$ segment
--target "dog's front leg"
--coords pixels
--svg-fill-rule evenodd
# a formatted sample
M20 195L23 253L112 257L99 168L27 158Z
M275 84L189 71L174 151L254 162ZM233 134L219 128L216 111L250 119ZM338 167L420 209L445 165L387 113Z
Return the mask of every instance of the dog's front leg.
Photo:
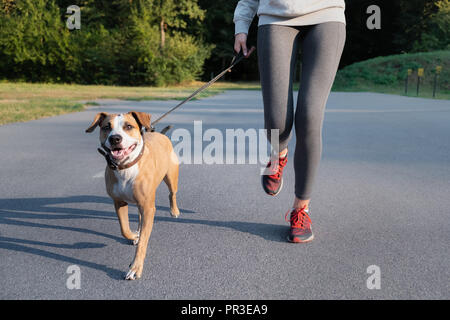
M114 200L114 206L119 220L121 231L121 235L122 233L123 237L134 242L134 243L138 241L139 239L139 234L134 233L130 229L129 223L128 208L128 204L125 202L117 200Z
M147 203L144 207L139 206L139 209L142 221L141 222L141 227L139 240L136 251L134 260L125 278L127 280L134 280L140 278L142 274L144 262L146 254L149 238L152 230L155 212L156 210L155 205L153 200L151 203Z

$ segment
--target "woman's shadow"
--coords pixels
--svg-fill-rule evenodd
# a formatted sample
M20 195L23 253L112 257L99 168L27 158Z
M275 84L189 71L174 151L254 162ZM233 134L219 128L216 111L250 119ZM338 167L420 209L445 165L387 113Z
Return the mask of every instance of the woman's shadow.
M30 198L0 199L0 225L9 226L7 225L32 228L60 230L95 235L103 238L115 240L123 244L129 244L128 240L124 239L120 236L99 231L80 227L42 223L41 220L80 219L89 219L118 220L113 210L105 211L64 207L57 205L86 203L103 204L112 204L112 200L107 197L81 195L68 197L50 198ZM79 259L68 255L64 255L52 252L50 248L59 248L73 250L79 250L91 248L101 248L107 245L103 243L81 242L70 244L60 244L43 241L38 241L0 236L0 248L41 256L52 259L104 271L113 279L123 279L124 271L115 269L104 265ZM182 214L180 218L175 219L168 216L155 216L155 222L161 221L175 223L197 224L210 227L227 228L257 236L269 241L284 242L282 237L285 227L278 225L238 221L222 221L187 218L183 216L197 213L186 209L180 209ZM130 221L137 223L138 219L137 214L130 213ZM157 206L157 211L169 212L170 208L163 206ZM27 245L43 247L38 249Z

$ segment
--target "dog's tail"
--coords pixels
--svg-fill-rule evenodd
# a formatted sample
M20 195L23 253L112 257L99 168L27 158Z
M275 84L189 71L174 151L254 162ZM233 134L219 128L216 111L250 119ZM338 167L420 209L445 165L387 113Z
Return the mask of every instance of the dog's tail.
M170 125L166 126L166 127L162 129L160 133L163 134L164 134L171 129L172 129L173 126L171 125Z

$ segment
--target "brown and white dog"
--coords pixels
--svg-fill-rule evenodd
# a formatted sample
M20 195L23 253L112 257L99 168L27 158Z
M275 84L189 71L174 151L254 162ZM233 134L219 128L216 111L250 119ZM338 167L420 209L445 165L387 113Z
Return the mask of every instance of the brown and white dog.
M169 138L163 134L156 132L144 132L150 129L150 115L142 112L131 112L124 114L109 114L102 112L97 114L86 132L93 132L98 125L100 129L100 142L104 150L103 153L108 163L105 172L106 191L113 200L115 209L119 219L122 235L133 242L137 247L135 257L124 279L133 280L141 277L149 238L152 230L155 211L155 191L163 179L169 188L170 212L173 217L178 217L180 213L176 201L179 167L179 163ZM132 232L129 225L128 214L128 203L136 204L139 212L139 227L137 232Z

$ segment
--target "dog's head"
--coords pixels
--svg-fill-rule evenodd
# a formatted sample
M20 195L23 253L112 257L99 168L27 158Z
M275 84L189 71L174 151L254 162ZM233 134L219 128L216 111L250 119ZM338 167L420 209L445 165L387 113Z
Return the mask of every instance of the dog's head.
M106 152L109 152L111 156L116 163L121 163L129 160L133 160L141 151L143 144L143 137L144 129L150 130L150 121L151 115L146 113L132 111L125 114L110 114L103 112L97 114L91 124L86 130L87 133L93 132L98 125L100 128L100 141Z

